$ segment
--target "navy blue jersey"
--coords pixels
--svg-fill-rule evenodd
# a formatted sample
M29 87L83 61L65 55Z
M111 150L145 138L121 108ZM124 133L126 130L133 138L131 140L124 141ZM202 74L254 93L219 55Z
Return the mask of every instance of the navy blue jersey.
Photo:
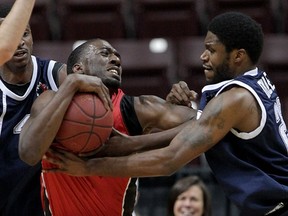
M210 100L233 86L240 86L248 90L256 99L262 111L262 115L260 125L253 131L246 133L231 129L229 133L218 143L215 146L205 153L208 162L219 183L223 188L227 195L240 209L243 216L254 216L263 215L273 208L281 201L287 201L288 197L288 156L287 152L288 146L287 129L281 113L281 105L275 87L264 72L255 69L248 72L243 75L231 80L212 85L208 85L203 88L200 104L201 111ZM198 117L201 118L199 110Z
M0 215L40 215L41 211L40 198L40 176L41 166L30 167L19 158L18 151L18 146L19 136L22 127L29 115L33 102L44 90L48 89L57 90L57 86L54 77L54 75L59 68L59 63L50 60L41 60L33 56L32 55L33 67L33 73L31 81L23 92L24 94L19 95L13 91L8 86L4 81L0 80L0 156ZM21 89L21 86L16 87Z

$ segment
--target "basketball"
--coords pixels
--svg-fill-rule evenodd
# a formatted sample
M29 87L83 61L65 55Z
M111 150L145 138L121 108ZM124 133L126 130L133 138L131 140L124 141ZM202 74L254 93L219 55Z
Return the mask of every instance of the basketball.
M73 98L64 116L62 123L58 132L55 138L56 143L58 147L63 148L74 153L82 153L89 152L98 148L108 139L112 131L113 123L113 113L109 110L104 107L103 103L97 95L90 93L76 93Z

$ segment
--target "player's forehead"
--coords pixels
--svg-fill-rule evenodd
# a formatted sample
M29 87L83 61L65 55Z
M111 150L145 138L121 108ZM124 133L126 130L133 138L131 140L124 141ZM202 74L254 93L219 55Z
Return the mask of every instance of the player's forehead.
M115 48L108 42L104 40L100 39L98 39L92 42L94 43L90 44L96 48L94 49L101 50L106 49L110 50L114 52L116 51L117 52Z

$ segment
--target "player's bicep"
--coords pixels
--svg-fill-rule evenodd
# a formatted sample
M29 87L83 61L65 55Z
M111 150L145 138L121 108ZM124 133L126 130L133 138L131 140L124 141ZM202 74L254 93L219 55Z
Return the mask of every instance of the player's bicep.
M134 102L135 110L140 123L143 128L155 128L163 130L171 128L176 126L194 117L196 113L195 111L188 107L171 104L160 98L155 96L143 96L135 98Z
M46 107L49 102L53 97L55 93L55 92L51 90L46 90L48 91L44 91L34 102L31 109L30 114L30 115L32 118L36 116Z
M241 88L234 88L222 93L216 97L211 100L207 105L203 111L200 118L199 118L198 122L202 127L203 131L208 135L206 136L211 136L211 140L217 142L223 138L232 128L241 130L248 127L245 123L246 119L253 117L248 115L249 111L248 107L254 102L254 98L248 91Z

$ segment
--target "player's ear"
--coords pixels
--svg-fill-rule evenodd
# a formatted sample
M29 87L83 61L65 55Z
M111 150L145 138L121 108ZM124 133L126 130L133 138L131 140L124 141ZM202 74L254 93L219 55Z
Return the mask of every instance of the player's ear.
M73 73L84 74L84 68L82 63L78 63L74 64L72 68L73 72Z
M245 49L237 49L239 50L235 50L235 62L238 63L242 61L243 61L243 59L246 55L247 54Z

